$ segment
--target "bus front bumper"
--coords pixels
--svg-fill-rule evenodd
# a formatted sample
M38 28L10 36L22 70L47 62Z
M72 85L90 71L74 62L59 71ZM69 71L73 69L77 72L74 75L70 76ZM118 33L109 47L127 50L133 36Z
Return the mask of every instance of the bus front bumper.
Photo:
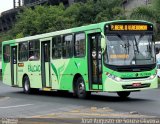
M138 91L142 90L151 89L158 88L158 79L156 75L153 79L146 78L144 79L134 79L117 81L113 79L108 77L105 81L103 85L103 91L111 92L124 91ZM134 84L138 84L139 85L134 85Z

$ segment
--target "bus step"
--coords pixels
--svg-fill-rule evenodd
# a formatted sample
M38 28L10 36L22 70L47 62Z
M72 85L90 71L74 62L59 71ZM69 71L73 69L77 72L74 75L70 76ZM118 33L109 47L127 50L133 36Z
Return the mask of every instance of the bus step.
M102 92L102 90L94 89L88 91L95 92Z
M18 85L12 85L12 87L18 87Z
M50 87L46 87L41 89L44 91L51 91L53 89Z

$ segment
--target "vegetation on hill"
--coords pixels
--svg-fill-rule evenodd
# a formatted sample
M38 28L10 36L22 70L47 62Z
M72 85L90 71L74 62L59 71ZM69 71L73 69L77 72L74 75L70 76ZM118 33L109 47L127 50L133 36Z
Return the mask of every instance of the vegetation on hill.
M160 19L160 0L153 0L153 4L149 6L143 6L136 8L132 11L130 15L126 16L124 10L122 6L122 0L83 0L83 2L79 1L81 2L75 3L67 8L65 8L62 3L58 6L37 6L33 9L29 8L25 8L22 13L19 13L17 17L17 21L16 23L11 30L6 33L0 34L0 40L2 41L10 39L19 38L27 36L32 36L32 35L44 33L59 30L85 25L105 21L121 19L141 19L150 21L154 23L156 27L159 27ZM160 29L156 28L157 35L157 39L159 39Z
M154 23L156 31L156 40L160 40L160 0L153 0L151 5L149 6L144 6L138 7L132 10L132 14L131 12L130 17L132 19L141 19L150 21Z
M17 21L13 28L8 33L7 31L7 36L5 33L5 38L2 39L4 40L15 38L18 38L26 36L32 36L32 35L44 33L52 31L61 30L74 27L105 21L119 19L124 19L126 18L124 12L121 5L122 5L122 1L120 0L99 0L95 2L94 0L87 0L87 2L81 2L75 3L66 9L61 3L59 6L37 6L33 9L29 8L25 8L24 11L17 16Z

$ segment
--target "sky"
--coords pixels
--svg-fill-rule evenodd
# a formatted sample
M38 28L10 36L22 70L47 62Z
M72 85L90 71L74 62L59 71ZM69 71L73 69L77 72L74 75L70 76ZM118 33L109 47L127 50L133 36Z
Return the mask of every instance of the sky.
M2 13L2 12L13 8L13 0L0 0L1 1L0 4L0 13Z

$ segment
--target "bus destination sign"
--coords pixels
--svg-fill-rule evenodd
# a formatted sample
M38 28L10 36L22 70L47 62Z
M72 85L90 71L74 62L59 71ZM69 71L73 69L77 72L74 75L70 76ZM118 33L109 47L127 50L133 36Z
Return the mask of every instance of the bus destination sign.
M144 24L111 24L110 27L110 31L152 31L153 30L153 26L152 25Z

